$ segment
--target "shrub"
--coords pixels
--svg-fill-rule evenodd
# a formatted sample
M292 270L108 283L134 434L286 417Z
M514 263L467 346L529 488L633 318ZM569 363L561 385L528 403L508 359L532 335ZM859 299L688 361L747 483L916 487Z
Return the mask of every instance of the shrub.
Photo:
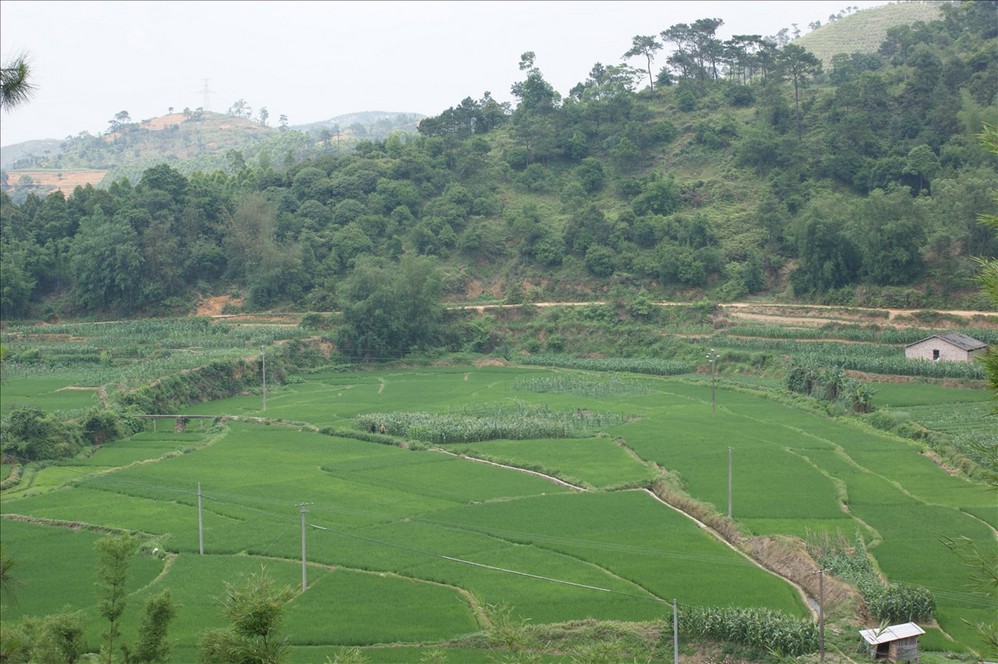
M751 106L755 99L754 93L751 87L744 85L732 85L725 90L725 98L730 105L737 107L744 107Z
M31 461L48 460L72 457L83 448L84 442L80 427L77 423L60 421L37 408L25 407L14 410L0 421L0 441L4 455Z
M321 314L314 312L310 312L303 317L299 324L302 329L310 330L321 329L325 327L325 319Z

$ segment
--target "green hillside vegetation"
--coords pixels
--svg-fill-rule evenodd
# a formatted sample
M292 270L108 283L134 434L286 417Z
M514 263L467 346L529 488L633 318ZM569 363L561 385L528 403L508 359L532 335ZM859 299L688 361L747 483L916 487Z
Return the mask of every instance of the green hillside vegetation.
M351 309L359 316L392 318L403 313L377 292L397 274L390 266L405 257L424 295L465 301L482 295L514 302L526 299L589 300L619 285L663 299L734 299L755 295L881 306L987 307L973 281L978 257L998 254L998 238L977 218L992 205L996 158L979 143L985 122L996 119L995 3L945 6L946 20L891 33L880 54L863 54L823 75L815 58L796 44L745 41L729 44L723 60L714 55L716 20L674 26L661 35L679 47L658 74L656 85L635 91L643 75L625 64L598 65L564 98L545 80L536 55L525 52L515 108L484 94L420 122L418 135L362 141L352 150L296 161L302 134L275 132L273 153L262 148L253 159L231 147L225 169L184 174L166 163L149 167L137 178L16 203L4 194L2 318L165 314L191 311L198 294L235 294L247 308ZM227 118L230 127L203 139L261 131L250 122ZM100 149L116 150L144 132L124 127ZM407 331L400 345L411 348L428 329ZM176 130L198 135L197 123L182 122Z
M814 54L826 67L831 68L835 65L834 56L848 56L853 53L876 54L890 33L914 28L915 23L930 23L941 18L943 2L917 0L895 2L854 12L832 15L813 24L814 28L794 41Z

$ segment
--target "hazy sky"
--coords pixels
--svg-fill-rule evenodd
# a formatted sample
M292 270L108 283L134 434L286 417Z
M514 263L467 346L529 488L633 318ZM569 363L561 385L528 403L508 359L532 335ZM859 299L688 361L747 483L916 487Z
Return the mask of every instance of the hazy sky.
M795 23L806 33L809 24L849 7L867 8L887 3L882 1L716 2L593 1L439 2L238 2L137 1L73 2L1 0L0 5L0 56L5 64L21 52L29 55L36 92L30 102L0 117L0 144L104 131L115 114L125 109L135 121L205 105L207 81L209 110L223 112L241 98L255 111L266 106L273 127L283 113L292 125L329 119L342 114L374 110L436 115L469 96L479 99L486 90L501 101L511 101L510 86L525 76L517 67L524 51L536 52L535 65L562 96L586 77L594 63L618 64L635 35L655 35L675 24L708 17L724 19L719 35L746 34L773 35ZM652 65L655 72L666 62L663 50ZM644 67L643 58L629 63Z

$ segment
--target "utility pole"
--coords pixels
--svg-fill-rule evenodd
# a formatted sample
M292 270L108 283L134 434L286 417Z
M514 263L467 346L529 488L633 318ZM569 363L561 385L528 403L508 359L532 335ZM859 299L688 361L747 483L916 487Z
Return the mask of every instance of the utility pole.
M674 664L678 664L679 660L678 635L678 616L677 601L674 597L673 604L673 632L674 654Z
M819 577L819 631L820 653L820 664L825 664L825 651L824 606L823 571L823 569L819 569L818 573Z
M716 415L716 399L715 395L716 373L716 363L718 356L714 348L710 348L707 354L707 359L711 366L711 376L712 380L711 384L712 390L711 389L712 403L712 416Z
M306 564L307 560L306 555L306 539L305 516L308 510L309 503L303 503L305 502L299 504L301 519L301 538L302 572L302 592L305 592L307 588L307 571Z
M729 446L728 451L728 518L732 519L732 490L733 468L732 460L733 448Z
M267 393L266 370L266 362L265 349L261 347L262 371L262 411L266 412Z
M197 486L198 519L199 541L199 555L204 555L203 517L202 508L202 498L201 483L198 481Z

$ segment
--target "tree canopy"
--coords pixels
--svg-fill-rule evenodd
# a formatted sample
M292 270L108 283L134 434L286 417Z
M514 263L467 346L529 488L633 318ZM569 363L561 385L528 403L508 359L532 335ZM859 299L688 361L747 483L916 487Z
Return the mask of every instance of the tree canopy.
M854 53L825 64L786 35L718 37L721 21L713 17L646 31L621 44L623 62L594 64L564 98L545 77L532 50L521 54L513 104L498 103L487 91L420 122L418 133L357 141L351 151L285 131L279 151L232 151L217 170L187 172L174 163L158 163L102 186L40 196L9 182L0 206L0 314L5 319L50 315L156 315L188 312L200 293L238 291L249 310L283 306L323 311L342 306L348 325L341 342L360 356L395 356L440 340L439 310L413 317L397 296L461 300L472 281L509 293L527 283L552 295L605 293L621 279L666 298L679 293L725 297L751 286L813 299L848 298L854 287L889 298L893 288L925 305L959 294L970 309L984 304L968 287L979 258L998 254L998 232L976 221L989 207L998 159L976 139L985 123L997 124L998 38L981 17L998 18L995 2L946 5L942 20L891 31L877 53ZM396 281L419 258L433 264L433 277L418 287ZM126 149L132 136L127 131L100 149ZM642 58L645 72L626 65L631 57ZM667 51L664 66L655 74L653 60ZM638 91L635 83L650 74L649 85Z

